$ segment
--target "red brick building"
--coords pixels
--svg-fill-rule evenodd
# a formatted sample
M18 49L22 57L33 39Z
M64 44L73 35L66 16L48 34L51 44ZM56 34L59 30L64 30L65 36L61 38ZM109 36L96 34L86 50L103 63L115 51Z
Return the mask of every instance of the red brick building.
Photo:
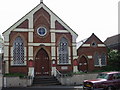
M54 13L42 2L38 5L28 13L19 20L7 30L3 32L4 40L4 55L5 69L5 73L23 73L29 75L33 74L36 76L50 75L54 75L55 76L57 71L61 72L62 73L72 72L83 71L91 71L107 64L107 51L106 47L103 42L99 39L93 34L86 40L83 42L81 46L77 49L76 44L76 40L78 35L66 24Z
M54 13L42 2L38 5L23 17L13 25L7 30L4 33L3 31L4 41L4 55L5 69L5 73L20 73L31 74L34 70L34 74L37 75L56 75L56 70L63 72L76 71L74 67L73 68L73 63L74 59L77 59L76 40L76 39L78 35L66 24Z
M103 42L93 33L90 37L86 39L79 42L78 45L77 54L78 52L78 57L77 61L78 63L78 70L81 71L91 71L96 70L102 67L107 65L107 48Z

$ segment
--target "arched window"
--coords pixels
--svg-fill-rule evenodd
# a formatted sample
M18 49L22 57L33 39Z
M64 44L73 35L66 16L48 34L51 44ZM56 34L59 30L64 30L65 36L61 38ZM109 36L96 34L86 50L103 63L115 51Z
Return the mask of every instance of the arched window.
M13 65L24 65L24 43L21 37L19 35L15 40L13 44Z
M106 65L106 55L107 54L103 53L101 55L101 65Z
M63 39L62 37L59 43L59 64L68 64L68 43L67 39L63 37Z
M96 52L94 55L94 65L99 65L99 54Z

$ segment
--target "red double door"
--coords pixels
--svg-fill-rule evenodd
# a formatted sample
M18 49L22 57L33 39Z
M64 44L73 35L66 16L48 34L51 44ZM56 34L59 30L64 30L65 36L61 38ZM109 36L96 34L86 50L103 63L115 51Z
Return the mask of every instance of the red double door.
M84 71L82 72L88 71L88 65L87 58L83 56L82 56L79 61L78 70L80 71Z
M44 49L40 49L37 54L35 60L35 76L39 76L50 75L50 62L48 54Z

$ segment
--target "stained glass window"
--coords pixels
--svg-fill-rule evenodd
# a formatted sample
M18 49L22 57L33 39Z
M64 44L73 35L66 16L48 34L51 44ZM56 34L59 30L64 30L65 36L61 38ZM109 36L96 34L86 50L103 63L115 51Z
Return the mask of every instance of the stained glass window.
M24 43L21 37L20 36L16 38L13 45L13 64L16 65L24 65Z
M68 62L68 43L67 39L63 37L64 38L61 38L59 45L59 63L62 64L67 64Z

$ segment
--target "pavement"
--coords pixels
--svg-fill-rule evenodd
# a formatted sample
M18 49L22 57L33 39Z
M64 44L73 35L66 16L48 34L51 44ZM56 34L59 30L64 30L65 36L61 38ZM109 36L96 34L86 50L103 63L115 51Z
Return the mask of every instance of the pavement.
M19 88L20 87L12 88L4 88L1 90L83 90L82 87L83 86L33 86L31 87Z

